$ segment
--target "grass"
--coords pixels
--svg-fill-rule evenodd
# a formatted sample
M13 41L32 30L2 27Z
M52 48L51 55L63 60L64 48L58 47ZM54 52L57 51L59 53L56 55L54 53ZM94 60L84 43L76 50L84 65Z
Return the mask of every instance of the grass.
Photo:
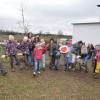
M7 64L8 74L6 77L0 76L0 100L100 100L100 95L99 97L100 89L100 80L94 80L91 73L87 74L85 74L82 72L64 72L62 69L62 67L59 71L55 71L47 69L46 71L42 71L41 75L38 76L34 78L33 76L32 78L32 69L20 71L17 67L16 70L16 72L11 72L10 67L9 69L9 64Z
M2 60L6 66L8 71L8 72L7 76L0 76L0 100L100 100L100 82L99 78L98 80L93 79L93 75L91 72L91 65L89 65L89 74L86 74L82 72L71 72L73 71L68 72L64 72L63 70L63 66L60 66L60 70L59 71L55 71L47 69L46 71L42 71L40 75L34 78L33 76L32 78L32 71L31 67L29 70L24 70L20 71L18 65L15 72L11 72L10 66L9 63L9 59L4 59L6 60Z

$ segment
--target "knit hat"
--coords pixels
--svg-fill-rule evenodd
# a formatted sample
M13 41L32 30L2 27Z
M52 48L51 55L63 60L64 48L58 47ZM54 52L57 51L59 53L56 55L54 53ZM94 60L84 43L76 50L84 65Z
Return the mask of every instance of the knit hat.
M40 41L38 44L37 42L35 46L37 47L41 46L41 45Z

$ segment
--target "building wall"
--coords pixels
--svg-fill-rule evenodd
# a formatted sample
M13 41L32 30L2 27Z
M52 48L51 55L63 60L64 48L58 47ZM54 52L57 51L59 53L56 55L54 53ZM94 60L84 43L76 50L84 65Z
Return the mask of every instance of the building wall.
M73 34L74 32L73 36L73 40L76 41L80 41L81 40L87 43L100 44L100 24L77 24L79 25L75 24L77 25L73 25Z

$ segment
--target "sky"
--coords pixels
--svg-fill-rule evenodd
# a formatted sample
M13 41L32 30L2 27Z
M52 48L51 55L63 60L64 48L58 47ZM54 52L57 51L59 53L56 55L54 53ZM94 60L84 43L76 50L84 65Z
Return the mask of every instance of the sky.
M25 21L25 24L28 24L29 31L33 32L34 33L41 31L46 32L50 32L54 34L55 34L60 30L62 30L64 34L73 34L73 27L72 23L83 22L91 22L100 21L100 8L95 5L100 4L100 0L0 0L0 29L16 31L21 32L23 32L22 23L21 9L22 5L23 5Z

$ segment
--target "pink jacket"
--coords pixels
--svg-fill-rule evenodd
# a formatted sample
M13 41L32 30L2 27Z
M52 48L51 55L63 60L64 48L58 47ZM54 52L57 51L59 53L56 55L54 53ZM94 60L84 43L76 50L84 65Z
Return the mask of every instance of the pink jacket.
M34 59L37 60L42 60L42 52L48 48L44 48L38 49L39 48L34 48L33 55L34 55Z
M97 62L100 62L100 51L97 51L96 55L97 59Z

